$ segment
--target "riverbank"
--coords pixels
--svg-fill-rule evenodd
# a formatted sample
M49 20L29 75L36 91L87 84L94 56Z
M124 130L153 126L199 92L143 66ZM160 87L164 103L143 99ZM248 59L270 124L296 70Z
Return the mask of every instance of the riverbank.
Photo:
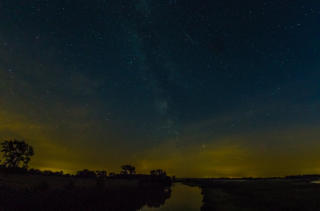
M203 204L201 210L205 211L209 210L226 211L240 210L251 211L259 210L257 211L297 210L313 210L320 210L320 185L312 183L309 179L263 179L249 180L241 179L230 180L226 179L218 180L200 179L192 180L185 180L184 183L191 186L198 186L202 189L203 199Z

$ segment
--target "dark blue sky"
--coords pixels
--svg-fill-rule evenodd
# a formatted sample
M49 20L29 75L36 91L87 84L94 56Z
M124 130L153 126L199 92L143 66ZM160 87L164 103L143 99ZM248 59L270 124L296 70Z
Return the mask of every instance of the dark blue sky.
M94 0L90 1L60 0L1 0L0 5L0 100L1 115L0 134L2 138L19 137L30 141L38 151L33 165L42 168L63 169L70 171L87 166L94 168L110 168L116 170L121 164L131 162L143 171L159 166L174 174L188 176L231 176L256 175L261 176L318 171L315 163L320 164L320 159L313 157L320 149L318 139L320 95L319 79L320 39L320 2L315 0L252 1L178 0ZM269 168L276 159L284 160L276 169ZM298 164L299 156L310 155L307 159ZM193 161L183 160L187 153ZM287 147L296 149L289 152Z

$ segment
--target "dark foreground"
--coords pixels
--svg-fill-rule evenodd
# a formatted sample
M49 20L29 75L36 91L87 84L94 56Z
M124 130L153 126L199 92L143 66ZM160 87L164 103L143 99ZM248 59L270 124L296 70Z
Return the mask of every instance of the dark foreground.
M203 196L203 203L201 210L205 211L209 210L226 211L240 210L247 211L289 211L298 210L311 211L320 210L320 184L314 184L308 179L268 179L264 180L260 179L261 180L190 180L184 181L185 184L194 185L201 187Z
M173 191L171 195L171 182L167 183L160 179L155 179L151 177L113 178L108 178L101 180L97 179L56 176L5 174L0 174L0 210L120 210L139 210L146 206L154 208L163 206L172 195L175 200L179 204L171 204L168 210L178 210L182 207L187 208L186 204L190 204L193 197L200 197L195 206L189 206L189 210L195 210L232 211L236 210L251 211L291 211L300 210L309 211L320 210L320 184L312 183L319 178L308 178L246 179L233 180L227 179L185 179L177 181L190 186L197 186L201 188L202 198L200 192L195 195L185 193L187 190L186 186L179 186L182 191Z
M138 210L145 206L154 207L159 207L171 196L171 190L169 184L164 184L159 181L132 178L128 179L110 179L100 180L80 178L72 178L53 176L21 175L0 175L0 210L121 210Z

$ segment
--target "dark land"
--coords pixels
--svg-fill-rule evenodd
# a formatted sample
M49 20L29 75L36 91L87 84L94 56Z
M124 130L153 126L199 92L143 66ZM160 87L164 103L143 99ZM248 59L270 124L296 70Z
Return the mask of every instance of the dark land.
M307 210L313 211L316 210L320 210L320 185L315 181L319 181L319 175L309 175L305 176L293 176L282 178L274 178L256 179L252 178L226 179L181 179L180 181L187 185L198 186L202 189L203 203L201 210L208 211L206 210L229 211L237 210L250 211L268 211Z
M116 175L103 178L85 177L81 177L74 175L61 175L58 173L41 172L36 174L24 173L0 172L0 210L138 210L145 206L154 207L158 207L165 203L166 199L170 198L171 192L171 181L169 177L159 177L147 175Z
M195 178L183 179L175 179L167 176L163 177L157 176L137 174L133 175L126 175L116 174L102 178L83 175L70 175L57 172L44 171L44 172L31 170L24 172L10 172L1 170L0 177L0 198L1 210L139 210L145 206L156 208L162 206L171 195L171 186L172 182L179 182L189 186L197 186L202 189L203 203L199 210L209 210L226 211L241 210L250 211L256 210L260 211L281 210L320 210L320 185L315 182L319 180L320 175L294 176L282 178L246 178L230 179L226 178L216 179L199 179Z

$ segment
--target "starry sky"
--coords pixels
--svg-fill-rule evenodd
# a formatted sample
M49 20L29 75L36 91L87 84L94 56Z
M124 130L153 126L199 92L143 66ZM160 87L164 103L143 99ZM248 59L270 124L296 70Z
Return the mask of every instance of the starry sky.
M320 173L320 2L316 0L223 0L42 0L0 0L0 140L13 138L24 139L36 149L30 167L71 172L85 168L118 172L122 164L134 164L138 173L145 173L154 168L163 168L171 175L183 177L201 177L282 176L292 174Z

